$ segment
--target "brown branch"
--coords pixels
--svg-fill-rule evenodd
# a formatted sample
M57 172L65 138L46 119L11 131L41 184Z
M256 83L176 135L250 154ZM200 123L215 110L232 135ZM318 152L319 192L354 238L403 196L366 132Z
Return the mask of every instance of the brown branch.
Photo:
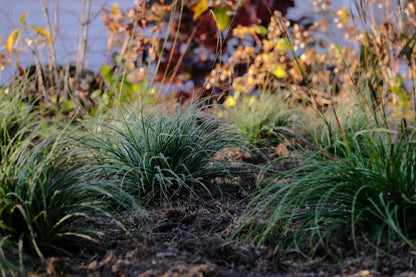
M189 48L190 44L195 36L196 34L196 32L201 24L201 21L199 21L188 38L185 44L185 48L181 54L181 55L178 60L176 65L175 66L172 74L170 77L170 81L165 91L168 93L171 86L175 78L182 63L184 57L186 53ZM173 48L172 51L174 50Z

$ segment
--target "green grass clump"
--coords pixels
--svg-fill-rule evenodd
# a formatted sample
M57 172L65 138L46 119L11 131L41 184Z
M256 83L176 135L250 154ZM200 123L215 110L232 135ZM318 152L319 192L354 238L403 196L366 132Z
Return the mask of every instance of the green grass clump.
M124 231L128 231L127 226L113 214L113 208L111 204L116 203L126 208L139 210L132 198L113 188L111 182L105 183L99 183L87 177L83 158L77 156L71 143L62 137L69 134L57 132L44 139L33 144L30 140L26 140L12 152L4 153L0 170L0 263L3 273L7 276L13 273L19 275L30 270L31 260L35 258L44 261L49 256L61 255L72 256L78 253L82 247L100 243L99 238L104 234L94 229L90 222L94 222L103 217L111 217Z
M238 230L244 240L259 244L268 243L297 249L310 257L318 249L325 249L333 255L340 241L353 246L360 252L359 245L364 241L379 251L388 251L392 242L401 241L415 249L416 220L412 214L416 209L416 139L415 128L405 127L395 131L383 128L370 116L362 110L338 125L327 121L327 125L321 133L313 133L315 145L320 147L321 151L302 150L298 159L299 167L283 172L274 172L273 178L264 179L262 183L263 187L253 199L249 205ZM346 242L345 237L351 238ZM376 118L381 118L379 113Z
M307 75L296 56L296 52L291 44L290 49L306 84L313 108L319 118L314 126L321 126L307 134L312 138L313 145L302 138L292 137L305 147L289 158L280 158L267 168L260 183L261 187L248 206L234 235L239 236L243 241L258 244L271 244L277 247L285 247L298 250L306 256L312 257L320 250L324 249L333 257L343 256L341 252L353 246L358 254L374 248L378 257L391 254L392 245L397 242L412 250L416 250L416 221L413 214L416 209L416 145L414 78L414 64L407 58L397 56L394 49L406 48L413 35L408 34L404 24L394 24L388 37L386 29L380 28L366 18L367 13L362 10L365 6L354 3L359 12L358 21L365 22L364 31L355 30L364 33L358 70L343 74L349 77L351 91L344 91L339 99L354 99L358 103L346 114L337 114L339 107L335 105L336 94L328 88L329 97L330 119L324 111L310 85ZM396 69L409 72L407 86L413 88L407 91L403 82L402 73L386 69L394 63ZM296 167L285 165L289 169L282 172L274 169L283 167L281 162L295 163ZM378 51L372 42L384 38L382 51ZM348 64L346 56L340 58L346 68L352 68L354 64ZM277 25L284 29L278 18L274 18ZM403 35L397 40L397 30ZM384 59L387 54L392 59Z
M230 118L231 121L241 133L247 135L253 141L258 141L258 139L266 139L269 141L279 142L284 138L275 132L273 132L273 128L286 129L291 125L291 119L294 114L294 107L290 107L285 101L280 93L272 94L267 92L263 92L258 95L253 95L249 97L243 97L236 106L229 108Z
M74 141L68 138L75 135L73 128L69 133L69 127L64 128L58 122L50 121L46 124L31 107L31 102L24 103L19 90L11 90L0 98L0 107L6 107L0 113L0 128L3 132L0 150L0 274L4 276L23 276L30 272L30 268L33 264L33 259L44 261L49 255L75 255L83 246L98 242L98 238L102 234L93 230L83 222L89 218L110 217L123 228L126 227L111 213L111 208L104 199L113 199L119 204L131 208L137 208L132 198L112 188L111 183L99 183L85 175L86 171L85 157L79 155ZM55 128L47 128L48 124Z
M12 241L23 243L26 253L33 253L44 259L45 253L58 252L69 254L70 250L76 243L69 243L75 237L92 240L87 230L78 229L76 222L81 218L85 217L85 211L96 209L90 205L94 199L87 186L82 186L78 167L71 156L68 146L62 143L60 138L52 137L32 146L28 140L11 153L3 156L0 173L0 235Z
M23 83L16 82L7 88L0 89L0 147L5 148L12 145L16 145L31 133L38 123L37 120L37 115L34 111L33 105L24 99L24 93L27 86Z
M85 141L94 152L98 163L93 168L93 175L119 179L119 186L125 191L138 196L141 203L147 203L155 199L169 199L185 191L195 195L201 189L211 193L212 179L219 176L223 177L235 170L241 169L224 160L216 159L217 154L228 147L234 146L238 141L237 137L233 135L217 120L195 104L185 109L167 112L158 109L144 110L130 110L114 121L100 126L101 131L93 138L89 138Z

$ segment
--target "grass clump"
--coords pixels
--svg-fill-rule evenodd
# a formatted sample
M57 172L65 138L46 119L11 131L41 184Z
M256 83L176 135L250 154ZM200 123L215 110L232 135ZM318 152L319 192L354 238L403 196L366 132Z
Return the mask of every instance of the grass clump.
M93 206L94 194L87 186L81 185L82 181L79 169L80 165L76 164L75 157L72 157L67 145L62 142L61 138L52 136L36 145L32 146L27 142L8 155L3 157L0 174L0 235L14 241L23 243L29 253L33 253L44 259L45 253L58 252L69 254L76 243L72 242L69 249L67 243L77 237L93 241L93 237L89 235L87 230L77 228L76 222L80 219L86 217L85 211L97 209Z
M38 123L38 118L33 106L30 102L25 101L24 93L27 86L23 83L14 82L10 87L1 89L0 92L0 145L3 149L11 145L16 145L31 133Z
M158 109L144 110L130 110L111 123L100 126L101 130L96 137L87 140L88 145L96 154L97 164L94 168L94 174L116 179L120 181L120 188L139 197L140 201L147 203L156 199L169 199L185 191L195 195L200 189L210 192L213 178L220 176L225 176L238 168L226 161L215 158L219 152L238 143L237 137L233 135L217 120L195 104L181 110L163 111Z
M314 151L306 149L299 151L298 167L282 172L273 172L272 178L262 179L262 187L249 205L237 232L241 234L244 240L259 244L268 243L297 249L308 256L313 256L318 249L324 249L336 258L340 255L337 251L340 241L350 246L354 245L357 252L364 250L360 246L369 244L379 251L386 253L394 242L401 241L414 249L416 222L412 214L416 207L415 173L416 137L415 129L403 126L397 130L383 128L384 122L376 120L363 110L358 109L340 123L339 117L331 123L329 119L322 132L311 134L317 147ZM383 118L377 113L377 119Z
M283 139L278 133L274 132L272 128L287 129L291 122L291 118L294 113L293 111L294 107L290 107L285 101L284 97L279 93L272 94L268 92L263 92L258 95L246 96L241 97L235 105L225 110L230 114L230 120L242 134L247 135L251 141L258 141L258 139L266 139L277 143ZM227 103L231 102L233 98L232 96Z
M57 128L45 129L47 125L32 108L31 102L24 103L21 97L20 90L10 90L7 94L3 94L0 100L0 106L5 108L0 113L0 128L2 132L0 154L0 273L4 276L23 276L30 272L30 268L33 264L33 259L44 261L51 255L72 255L78 252L82 247L91 243L98 243L100 233L92 231L90 227L83 224L87 219L105 216L112 218L123 227L121 222L113 216L109 206L102 199L112 198L119 200L119 205L127 205L131 208L136 207L128 196L112 190L111 185L97 184L86 176L85 159L76 152L74 142L68 139L69 135L68 128L62 128L58 122L48 122Z
M334 91L328 88L328 101L324 109L319 105L320 99L308 81L307 90L314 110L320 119L313 125L319 129L310 131L307 136L312 138L313 144L293 135L294 140L303 144L305 148L297 147L298 153L290 158L289 162L296 163L297 167L282 171L275 171L277 163L282 169L281 162L287 162L287 158L278 159L260 176L268 176L260 180L261 188L251 201L236 231L244 241L259 245L266 244L298 250L307 257L314 257L318 250L324 250L333 257L340 258L353 247L358 254L374 248L378 257L385 254L389 255L395 242L403 243L406 247L414 250L416 246L415 238L416 221L412 213L416 208L416 196L415 159L416 148L414 120L414 90L406 90L406 86L414 85L413 63L403 56L396 56L394 50L397 45L408 45L408 35L398 38L397 31L405 33L404 25L395 25L399 29L391 28L391 37L383 41L382 54L369 42L388 37L382 28L369 28L365 26L362 54L359 60L360 67L358 71L351 70L349 74L344 74L350 78L349 90L336 97ZM394 61L403 65L404 70L410 74L405 87L398 72L387 69ZM338 114L339 105L347 105L341 101L344 96L350 105L352 99L357 102L346 114ZM345 56L341 58L346 68L353 67ZM298 68L302 73L303 81L308 80L302 66L298 63ZM364 11L358 18L367 25ZM382 58L387 54L393 58L385 63ZM294 60L298 62L294 48L290 47ZM400 84L391 84L390 80L400 79ZM354 2L358 11L364 7ZM384 25L394 27L389 22Z

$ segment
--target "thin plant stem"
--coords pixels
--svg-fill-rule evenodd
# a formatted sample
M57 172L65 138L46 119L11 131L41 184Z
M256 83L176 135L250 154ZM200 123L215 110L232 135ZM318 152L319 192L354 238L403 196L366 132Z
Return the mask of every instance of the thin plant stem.
M88 29L90 17L90 9L92 0L82 0L80 4L80 15L81 29L79 39L77 55L76 64L76 71L75 76L77 79L81 78L81 75L84 69L85 57L87 47Z
M42 0L43 11L46 23L47 30L52 40L48 42L49 52L49 60L50 58L49 67L49 71L53 72L54 79L55 85L57 89L57 93L59 94L61 90L61 82L60 77L58 72L58 68L56 60L55 42L55 34L53 31L51 23L49 18L48 5L47 0Z

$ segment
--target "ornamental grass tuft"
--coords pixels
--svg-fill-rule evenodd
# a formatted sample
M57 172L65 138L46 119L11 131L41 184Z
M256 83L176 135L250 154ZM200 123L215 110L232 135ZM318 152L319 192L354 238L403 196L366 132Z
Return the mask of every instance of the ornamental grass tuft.
M387 253L393 242L404 242L411 248L416 249L415 239L416 221L413 214L416 209L416 129L403 123L394 125L386 129L379 109L374 109L372 113L366 112L362 106L349 111L350 116L345 116L342 123L338 117L327 118L325 127L320 131L312 131L311 134L316 148L298 150L297 167L281 172L273 169L276 164L283 162L286 158L277 159L265 172L264 176L270 176L259 181L262 187L249 204L236 232L244 241L259 244L272 244L297 249L308 256L313 256L318 249L324 249L335 257L337 240L354 246L358 254L363 241L381 253ZM292 155L290 162L294 163Z
M112 209L104 199L113 199L120 205L134 209L138 208L132 198L113 189L111 183L97 183L85 176L86 170L85 158L76 151L75 142L69 138L74 132L75 128L69 133L69 127L60 127L59 122L53 122L57 128L48 128L33 110L30 102L23 103L18 91L13 90L0 98L0 106L9 108L0 112L0 128L3 132L0 156L0 275L5 276L24 276L28 274L33 263L33 259L44 261L49 255L76 255L85 245L98 244L101 233L95 231L85 223L88 219L104 217L109 217L122 228L127 231L127 226L113 214Z
M413 214L416 209L416 145L414 77L414 63L409 59L412 55L396 55L396 49L407 49L414 41L415 36L410 33L405 24L386 23L378 25L366 18L366 13L357 1L352 1L359 13L358 20L351 18L353 23L361 22L365 23L360 49L359 69L346 75L350 78L349 91L344 96L348 103L340 101L332 90L328 89L329 102L326 113L320 105L312 90L308 87L314 110L319 119L314 122L315 130L309 131L306 137L312 138L312 144L299 136L293 136L297 154L275 160L259 177L260 190L253 197L234 234L246 242L259 245L266 244L298 250L306 256L312 257L320 250L324 250L335 258L342 256L339 252L344 248L338 244L354 247L357 253L371 249L376 250L377 257L390 254L394 243L401 243L412 250L416 250L416 221ZM385 45L380 48L374 47L381 36ZM394 26L388 36L382 26ZM405 83L400 75L406 71L408 79ZM393 65L402 72L391 71L387 68ZM300 64L299 69L306 82L306 76ZM348 111L340 114L342 104ZM298 61L292 46L293 59ZM280 171L275 169L285 167L290 169ZM278 27L285 28L276 20ZM396 85L392 80L400 80Z
M214 177L225 177L234 172L240 172L244 170L243 166L230 163L227 159L219 157L221 152L240 143L238 136L226 129L226 124L220 121L209 114L205 107L194 104L186 108L170 111L164 111L154 108L148 110L131 108L111 122L107 122L99 126L97 133L85 140L89 148L93 151L97 163L92 168L92 175L105 178L118 180L121 189L133 195L137 195L140 202L148 204L156 199L167 200L186 192L195 195L202 191L209 193L219 188L213 183Z
M267 140L268 142L279 143L285 138L278 134L273 132L273 128L286 129L290 129L295 113L295 107L289 105L285 100L282 94L279 92L272 94L266 91L262 91L259 95L254 95L247 97L240 97L235 106L229 107L226 109L226 113L228 113L231 121L239 132L247 136L249 140L257 144L261 144L259 139Z
M31 102L27 101L24 96L25 91L27 88L25 83L14 82L7 88L0 89L0 145L5 151L5 148L15 146L37 128L38 122L38 115Z

